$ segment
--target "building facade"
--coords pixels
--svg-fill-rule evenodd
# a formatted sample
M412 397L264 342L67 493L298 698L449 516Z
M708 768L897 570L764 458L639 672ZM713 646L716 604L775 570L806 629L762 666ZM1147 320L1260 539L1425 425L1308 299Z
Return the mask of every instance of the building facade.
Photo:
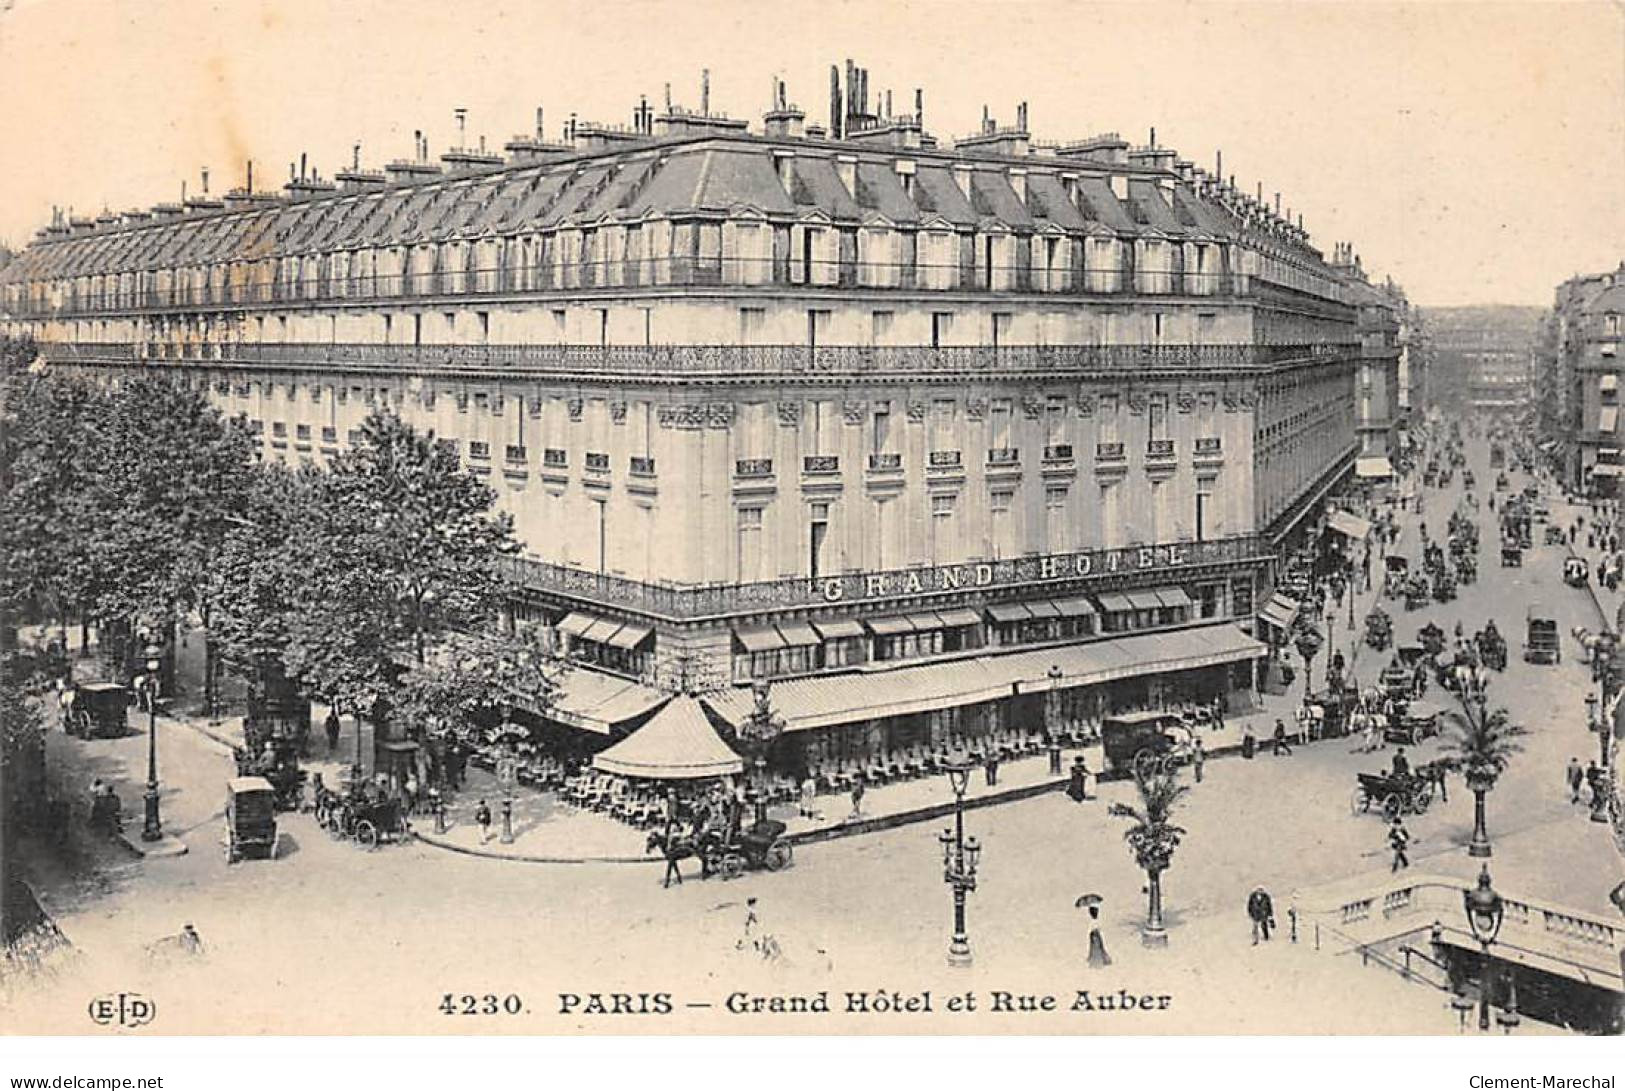
M1539 308L1489 305L1426 309L1433 369L1437 370L1431 385L1435 401L1446 412L1481 412L1516 419L1533 404L1535 347L1541 315Z
M50 360L111 373L164 368L185 375L260 437L265 458L319 461L343 449L369 411L382 406L435 433L496 489L528 552L513 563L516 623L544 625L577 660L553 717L610 737L678 691L700 694L717 720L737 725L750 710L749 682L768 679L798 753L810 761L1034 723L1032 695L1058 687L1076 717L1188 697L1247 696L1261 645L1247 635L1269 589L1273 559L1363 449L1356 417L1388 420L1395 397L1388 372L1363 404L1361 297L1287 217L1155 143L1133 148L1113 134L1055 147L1033 143L1024 116L941 147L921 118L869 107L862 69L850 70L844 94L833 77L831 127L810 126L779 85L760 129L709 113L639 108L629 129L571 123L562 142L516 137L503 157L457 149L430 163L425 146L378 174L355 167L331 182L297 174L279 197L243 190L122 216L52 223L0 277L6 333L36 335Z
M1356 380L1356 428L1360 446L1358 472L1368 478L1383 478L1394 474L1388 457L1398 452L1398 427L1409 407L1411 383L1405 329L1409 308L1403 292L1390 280L1380 285L1372 283L1351 243L1334 246L1333 266L1350 286L1351 304L1357 308L1357 325L1361 346L1360 364Z
M1556 289L1553 311L1544 319L1540 365L1541 414L1548 427L1547 442L1554 444L1567 482L1577 489L1607 496L1618 495L1618 477L1622 473L1620 452L1623 445L1619 416L1619 397L1622 318L1625 314L1625 266L1623 262L1615 271L1570 279Z

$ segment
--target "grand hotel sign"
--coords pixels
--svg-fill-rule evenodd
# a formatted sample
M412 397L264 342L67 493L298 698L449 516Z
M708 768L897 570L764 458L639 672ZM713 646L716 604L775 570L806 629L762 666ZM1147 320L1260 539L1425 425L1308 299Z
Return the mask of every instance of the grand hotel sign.
M1133 577L1136 584L1159 578L1174 578L1201 567L1242 563L1258 559L1263 553L1258 537L1248 536L1201 542L1186 542L1056 554L960 564L703 587L667 587L525 559L514 560L513 579L522 586L586 599L600 604L675 619L690 619L744 612L859 603L990 590L1025 585Z

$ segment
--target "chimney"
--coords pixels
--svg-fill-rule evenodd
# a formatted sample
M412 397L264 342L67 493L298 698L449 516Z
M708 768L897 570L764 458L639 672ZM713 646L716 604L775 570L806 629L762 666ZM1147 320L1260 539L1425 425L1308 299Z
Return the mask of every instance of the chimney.
M536 141L541 142L545 141L544 116L544 107L538 106L535 112L535 137Z
M1149 146L1154 149L1157 147L1156 130L1154 126L1149 129Z
M700 110L701 116L710 117L709 102L709 68L702 69L702 80Z
M206 197L209 192L209 172L206 166L201 169L201 181L202 195Z
M923 111L923 89L915 88L915 123L923 130L924 126Z
M892 92L889 88L885 93L885 116L888 121L892 118Z
M842 98L840 72L836 65L831 65L830 72L830 135L831 139L839 140L842 135Z

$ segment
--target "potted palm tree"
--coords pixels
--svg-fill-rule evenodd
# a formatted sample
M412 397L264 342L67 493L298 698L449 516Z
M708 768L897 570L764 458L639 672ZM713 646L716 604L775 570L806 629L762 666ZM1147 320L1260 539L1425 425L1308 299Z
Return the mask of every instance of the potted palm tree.
M1489 709L1482 695L1462 695L1461 711L1451 710L1446 713L1446 726L1441 741L1442 749L1451 767L1462 772L1468 788L1475 796L1475 821L1469 848L1469 856L1487 858L1492 854L1485 823L1485 798L1507 767L1512 756L1523 750L1521 738L1529 733L1522 725L1512 722L1505 708Z
M1136 770L1135 779L1140 805L1113 803L1108 814L1128 820L1130 824L1124 835L1136 862L1148 876L1148 917L1142 937L1146 946L1166 946L1167 936L1163 921L1160 878L1170 865L1173 854L1186 830L1170 822L1174 808L1190 787L1179 783L1174 773L1143 775Z

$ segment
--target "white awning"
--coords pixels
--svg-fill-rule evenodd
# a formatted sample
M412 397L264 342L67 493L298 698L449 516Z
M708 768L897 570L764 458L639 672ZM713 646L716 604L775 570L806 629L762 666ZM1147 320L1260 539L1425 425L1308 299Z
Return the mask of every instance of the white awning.
M773 626L735 630L735 635L748 652L757 653L777 650L787 646L783 638Z
M833 620L816 620L811 623L813 628L826 640L859 638L865 635L862 625L858 621L850 619L837 619Z
M698 779L737 774L743 770L742 761L718 736L697 699L684 695L672 699L652 719L623 740L593 757L593 768L622 776L668 780Z
M1126 595L1119 593L1105 593L1097 596L1101 609L1109 613L1137 610L1135 603Z
M579 634L581 640L598 643L606 643L619 632L623 626L620 622L610 619L598 619L584 631Z
M884 636L898 635L915 631L915 627L907 617L897 616L893 617L869 618L864 621L874 634Z
M643 715L669 698L669 694L618 676L576 666L562 673L550 700L540 712L544 718L605 735L610 734L615 726Z
M613 647L629 650L635 648L651 635L653 629L632 623L628 623L604 642Z
M1385 479L1395 476L1394 470L1390 461L1386 456L1363 456L1356 459L1355 473L1357 477L1365 479Z
M1004 623L1010 623L1028 620L1034 615L1021 603L1005 603L988 606L988 612L995 622Z
M778 622L777 627L778 631L786 644L792 647L800 647L815 646L822 643L822 639L809 624L797 622Z
M1063 616L1094 616L1096 612L1094 607L1086 597L1079 596L1074 598L1056 600L1054 604Z
M574 611L560 621L556 627L558 631L578 638L599 619L591 615Z
M954 628L977 626L982 624L982 617L973 610L961 608L941 611L937 612L945 627Z
M1617 464L1611 464L1601 463L1591 467L1592 476L1616 477L1625 475L1625 467Z
M1330 528L1356 541L1364 540L1371 532L1371 524L1368 520L1339 509L1334 509L1327 515L1327 523Z
M1301 608L1298 600L1282 593L1275 593L1258 613L1259 618L1274 627L1283 630L1289 629Z
M1188 609L1193 607L1193 602L1188 595L1182 588L1174 587L1162 587L1154 589L1154 593L1164 608L1175 609Z

